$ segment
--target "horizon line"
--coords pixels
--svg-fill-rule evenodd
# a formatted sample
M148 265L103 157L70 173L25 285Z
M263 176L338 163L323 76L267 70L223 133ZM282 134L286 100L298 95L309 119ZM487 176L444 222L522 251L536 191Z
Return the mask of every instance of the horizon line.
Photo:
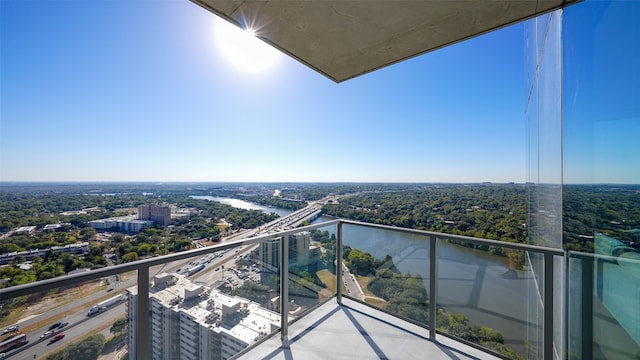
M537 183L528 181L522 182L508 181L504 182L490 181L470 181L466 182L450 181L123 181L118 180L108 181L74 181L38 180L8 181L0 180L0 185L5 184L76 184L80 185L109 184L151 184L155 185L172 184L462 184L512 184L525 185L529 184L544 185L640 185L640 183L593 182L577 183Z

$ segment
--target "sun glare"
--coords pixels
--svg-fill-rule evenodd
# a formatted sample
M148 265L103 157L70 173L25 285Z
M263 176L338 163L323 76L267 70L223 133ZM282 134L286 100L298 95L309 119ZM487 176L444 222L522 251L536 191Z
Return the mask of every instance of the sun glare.
M216 39L219 47L225 58L235 66L245 71L252 72L262 72L268 70L277 62L281 55L276 49L265 43L256 37L255 30L251 29L244 30L222 19L217 19L215 26Z

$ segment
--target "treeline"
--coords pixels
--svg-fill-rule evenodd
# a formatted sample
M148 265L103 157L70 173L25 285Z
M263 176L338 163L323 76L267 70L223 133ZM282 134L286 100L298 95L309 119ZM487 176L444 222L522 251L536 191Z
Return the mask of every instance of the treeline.
M17 266L26 260L20 256L18 256L6 266L0 267L0 279L6 281L0 287L9 287L56 277L64 275L71 271L80 268L94 268L106 266L106 260L103 255L104 246L94 242L90 244L90 249L88 254L82 257L68 253L48 251L43 257L36 256L31 264L30 268L21 268Z
M366 222L447 233L514 242L524 242L526 238L526 193L524 185L488 185L433 185L414 190L367 193L340 198L339 203L324 205L323 210L326 214Z
M152 198L141 195L106 196L65 194L23 194L4 192L0 192L0 233L22 226L36 226L41 227L48 224L62 222L69 222L78 227L86 226L87 221L113 216L117 210L131 208L145 203L154 202ZM91 211L86 214L74 215L62 215L63 212L79 210L98 207L99 211Z
M249 199L252 202L262 205L280 208L286 209L294 211L299 210L307 206L307 203L302 201L293 201L284 199L279 197L265 196L256 196Z
M79 242L84 242L92 240L96 234L95 230L88 227L78 228L72 225L62 226L62 230L54 231L15 233L0 240L0 254L14 252L20 252L28 250L43 249L49 248L55 246L60 246L72 244Z
M528 211L535 211L527 209L527 190L525 185L509 184L478 184L472 185L434 184L415 189L399 191L369 192L340 198L339 203L324 205L325 214L366 222L512 242L526 242L527 229L534 224L528 224ZM630 246L640 250L640 185L564 185L561 197L548 200L558 204L557 213L562 205L562 223L564 248L578 251L593 252L593 238L596 233L602 233L620 240Z

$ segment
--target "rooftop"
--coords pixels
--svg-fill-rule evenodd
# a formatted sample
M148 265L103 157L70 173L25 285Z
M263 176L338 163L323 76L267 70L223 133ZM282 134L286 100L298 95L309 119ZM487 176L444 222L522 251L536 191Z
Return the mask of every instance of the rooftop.
M248 300L228 295L214 289L207 292L204 287L193 282L182 275L162 273L155 276L157 290L150 296L163 304L168 308L185 313L202 326L211 330L225 332L237 339L249 344L253 343L262 337L273 332L279 326L280 314L267 310ZM247 308L248 315L236 323L226 324L220 321L223 317L236 312L242 308ZM211 318L211 314L217 314L217 317Z

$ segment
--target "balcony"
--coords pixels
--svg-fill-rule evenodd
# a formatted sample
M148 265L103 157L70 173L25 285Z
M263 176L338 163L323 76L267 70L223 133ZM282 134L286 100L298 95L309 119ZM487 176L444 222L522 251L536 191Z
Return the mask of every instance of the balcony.
M337 359L500 359L488 353L447 337L441 335L436 342L431 340L427 329L389 314L348 298L344 298L341 303L330 301L323 304L314 311L289 327L290 339L283 343L279 337L273 337L236 358L239 359L307 359L312 360Z
M94 293L24 319L19 324L29 340L20 347L2 350L12 359L28 359L35 353L43 356L88 334L103 331L128 308L129 327L122 336L133 359L177 358L182 352L196 358L273 359L337 359L372 358L405 359L432 358L437 359L562 358L565 352L569 358L631 358L639 353L638 305L638 257L633 253L616 251L614 256L577 253L548 248L341 220L332 221L217 245L0 290L0 300L8 307L10 300L39 299L42 292L86 284L99 284L118 275L115 291ZM51 345L39 336L50 324L63 318L68 322L65 339ZM87 316L87 309L94 304L106 304L97 315ZM116 294L128 294L127 302L107 304ZM200 344L198 348L180 349L193 342Z

